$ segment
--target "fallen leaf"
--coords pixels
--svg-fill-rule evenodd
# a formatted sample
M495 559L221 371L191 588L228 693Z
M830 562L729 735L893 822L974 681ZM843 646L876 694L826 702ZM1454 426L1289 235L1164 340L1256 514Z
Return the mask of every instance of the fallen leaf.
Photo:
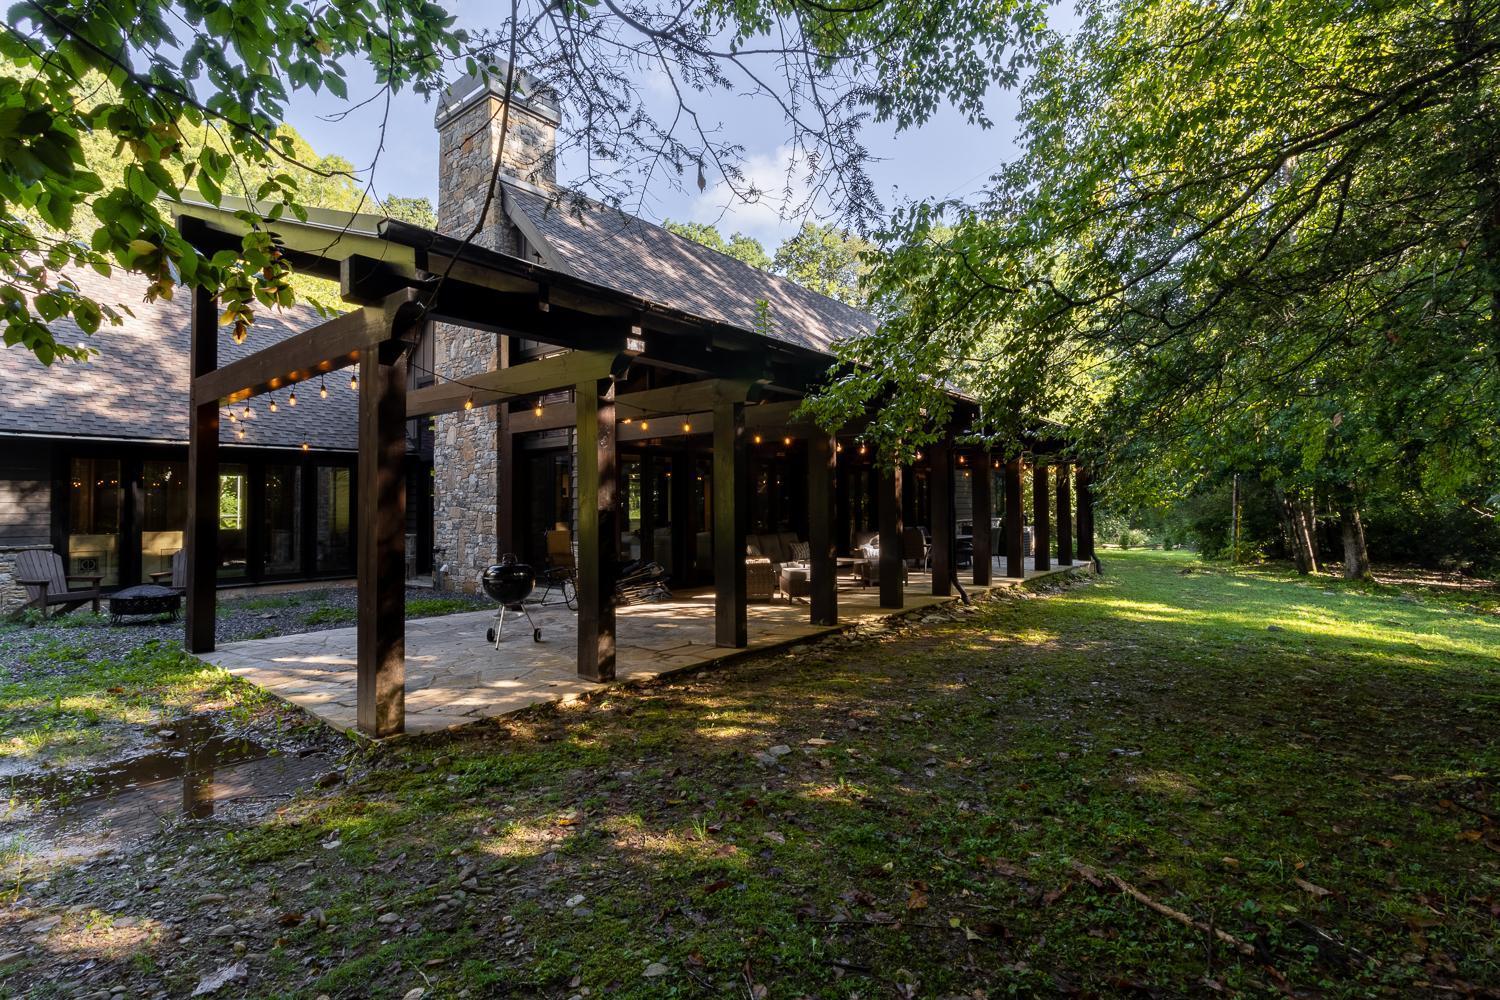
M1299 877L1294 877L1293 882L1301 889L1318 898L1322 898L1333 894L1331 890L1317 885Z
M907 909L913 911L926 909L928 905L928 894L919 889L913 889L908 898L906 904Z

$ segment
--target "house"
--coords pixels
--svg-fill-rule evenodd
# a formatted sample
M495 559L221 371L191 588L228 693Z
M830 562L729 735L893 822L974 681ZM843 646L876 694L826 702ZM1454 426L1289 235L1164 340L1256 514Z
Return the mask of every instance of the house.
M900 609L913 582L939 600L952 594L966 564L976 587L991 586L994 486L1004 494L1004 573L1017 580L1050 568L1051 469L1057 468L1058 561L1072 562L1072 463L1055 441L1011 442L1003 452L961 442L976 412L973 402L955 396L953 420L912 467L886 468L861 443L868 415L835 430L801 422L798 408L838 365L833 344L871 329L868 316L558 188L552 174L556 110L534 86L509 109L514 141L499 141L505 96L477 78L452 88L436 117L442 149L438 232L395 220L346 215L257 222L278 237L285 259L298 273L337 281L350 311L293 337L221 363L212 295L195 289L187 524L187 649L214 658L221 414L353 366L359 377L356 485L358 625L303 650L296 637L239 644L213 661L313 698L333 722L379 737L405 731L407 657L418 657L424 728L486 711L496 691L528 683L532 669L556 670L557 652L483 651L442 626L418 626L419 649L408 649L403 568L408 556L409 421L426 419L432 432L435 574L447 585L475 589L483 568L507 551L539 563L554 551L544 536L562 537L561 557L576 570L577 612L563 626L574 648L572 684L615 679L622 621L636 629L627 659L662 662L660 630L616 598L615 585L624 557L670 565L674 587L709 584L709 648L746 649L752 563L758 598L781 593L807 597L806 628L837 627L841 588L877 589L879 609ZM208 254L237 244L247 222L230 207L182 203L177 209L183 235ZM1022 552L1022 451L1031 450L1035 559ZM1089 477L1077 470L1079 556L1092 555ZM489 186L503 147L497 198ZM470 688L434 686L439 673Z
M106 302L122 302L134 313L120 326L106 326L90 338L63 320L54 325L64 342L86 342L99 353L92 362L43 365L22 348L0 349L0 376L9 388L0 398L0 611L10 611L24 602L24 591L12 581L15 554L29 548L46 547L63 554L68 573L101 576L107 590L151 581L151 573L170 571L172 557L183 545L187 499L189 296L145 304L145 279L120 271L107 278L84 269L72 274L86 292ZM220 432L225 459L221 472L218 578L223 586L352 577L355 569L353 484L357 394L343 373L224 412ZM430 570L431 438L424 423L413 421L408 450L413 573ZM320 321L311 306L263 314L243 346L223 336L226 360L304 331Z

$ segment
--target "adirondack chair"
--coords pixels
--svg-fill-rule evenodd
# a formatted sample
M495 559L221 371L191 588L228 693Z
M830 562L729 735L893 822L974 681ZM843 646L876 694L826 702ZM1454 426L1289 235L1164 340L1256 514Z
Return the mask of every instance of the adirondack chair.
M169 570L150 572L152 583L159 586L166 586L181 593L185 593L187 588L187 574L186 549L180 549L172 556Z
M93 613L99 613L101 596L100 585L102 575L66 575L62 557L54 552L32 550L19 553L16 562L16 581L26 587L29 599L28 606L41 609L44 618L50 606L61 605L65 614L87 603L92 603ZM70 589L74 581L86 581L90 586L82 589Z

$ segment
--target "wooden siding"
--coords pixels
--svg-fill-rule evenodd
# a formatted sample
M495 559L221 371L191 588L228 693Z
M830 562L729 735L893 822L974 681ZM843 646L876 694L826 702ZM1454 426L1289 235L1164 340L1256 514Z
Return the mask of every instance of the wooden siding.
M52 474L50 447L42 443L4 440L0 442L0 546L45 545L51 542Z

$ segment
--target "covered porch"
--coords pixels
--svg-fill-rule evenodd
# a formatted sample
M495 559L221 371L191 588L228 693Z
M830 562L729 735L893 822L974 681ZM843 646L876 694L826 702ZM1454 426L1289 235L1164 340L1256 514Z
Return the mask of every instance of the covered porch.
M267 222L294 267L338 282L351 312L222 367L217 364L217 303L200 291L194 297L186 635L188 651L225 666L342 726L379 738L512 710L622 677L645 677L811 636L853 621L952 600L958 584L980 590L1050 570L1092 557L1090 478L1057 443L1036 439L994 448L960 443L977 415L971 402L956 398L952 422L911 467L885 467L862 441L865 420L832 431L798 420L800 403L836 369L829 342L790 326L792 313L771 333L698 316L561 271L391 220L343 217L309 223ZM358 626L215 650L214 556L218 529L218 421L221 408L352 365L358 387L357 544ZM494 435L495 469L464 469L469 478L491 475L478 516L494 530L481 561L526 550L535 496L517 482L530 445L544 443L565 472L572 509L555 511L572 532L578 608L548 610L543 644L511 640L499 653L483 645L484 614L405 622L409 421L480 417ZM753 529L798 537L805 602L756 601L747 579L747 539ZM676 600L633 607L617 607L614 582L627 555L668 565ZM435 326L473 332L480 369L414 379ZM244 216L192 205L182 212L183 233L207 253L238 243ZM753 513L760 469L772 470L773 514ZM1032 525L1023 526L1023 463L1034 486ZM857 560L866 587L842 579ZM461 567L462 580L472 587L476 567Z
M545 640L534 644L525 619L507 627L498 651L484 640L493 614L481 611L407 622L405 665L405 732L414 734L435 732L551 702L565 701L600 687L578 676L574 659L578 618L563 603L530 607ZM906 584L902 611L880 607L878 591L845 581L840 587L840 624L812 625L805 603L780 598L749 604L745 647L726 647L715 644L713 590L705 587L675 594L672 600L619 608L616 623L616 682L638 681L712 664L744 653L774 650L904 614L919 613L959 599L931 595L930 573L914 571ZM357 731L357 628L341 629L230 643L201 658L261 687L341 730ZM1021 580L1000 575L989 584L965 588L972 597L1023 585ZM1081 564L1071 568L1038 571L1028 566L1027 581L1084 570Z

